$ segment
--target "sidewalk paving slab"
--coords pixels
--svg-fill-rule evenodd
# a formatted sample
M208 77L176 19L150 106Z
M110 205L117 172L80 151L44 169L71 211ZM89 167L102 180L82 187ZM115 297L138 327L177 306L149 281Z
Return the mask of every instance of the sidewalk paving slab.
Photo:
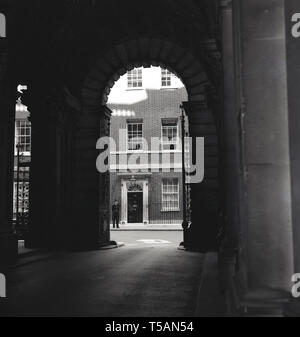
M140 224L128 224L126 225L122 225L121 224L119 228L113 228L112 224L110 230L112 231L182 231L182 225L180 224L146 224L148 225Z
M226 312L225 297L221 292L219 282L218 264L217 259L217 254L208 252L209 253L205 253L203 265L203 271L200 283L199 288L197 299L197 305L194 316L197 317L222 317L226 316Z

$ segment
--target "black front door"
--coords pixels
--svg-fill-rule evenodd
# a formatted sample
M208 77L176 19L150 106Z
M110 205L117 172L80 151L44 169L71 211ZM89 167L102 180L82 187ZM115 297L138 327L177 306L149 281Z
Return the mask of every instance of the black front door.
M143 221L143 192L128 192L128 223L142 223Z

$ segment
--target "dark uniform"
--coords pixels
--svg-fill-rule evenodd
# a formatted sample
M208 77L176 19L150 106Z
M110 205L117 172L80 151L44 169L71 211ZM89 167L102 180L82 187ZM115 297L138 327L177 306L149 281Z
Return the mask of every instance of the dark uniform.
M119 228L119 218L120 206L118 202L117 204L113 204L112 207L112 217L113 223L113 227L114 229L116 224L116 228Z

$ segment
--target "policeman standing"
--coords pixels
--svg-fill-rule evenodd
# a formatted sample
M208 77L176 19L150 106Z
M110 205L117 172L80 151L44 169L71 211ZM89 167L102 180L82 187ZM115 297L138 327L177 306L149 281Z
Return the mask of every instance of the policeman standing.
M114 229L116 224L116 228L119 228L119 219L120 207L119 203L117 199L116 198L112 206L112 217L113 223L113 227Z

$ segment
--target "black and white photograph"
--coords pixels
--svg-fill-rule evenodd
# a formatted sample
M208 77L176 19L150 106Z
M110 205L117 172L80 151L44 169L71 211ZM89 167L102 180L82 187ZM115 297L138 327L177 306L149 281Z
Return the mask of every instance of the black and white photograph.
M199 318L225 318L300 317L300 0L0 0L0 319L16 317L98 318L100 335L121 336L148 335L157 336L200 336Z

